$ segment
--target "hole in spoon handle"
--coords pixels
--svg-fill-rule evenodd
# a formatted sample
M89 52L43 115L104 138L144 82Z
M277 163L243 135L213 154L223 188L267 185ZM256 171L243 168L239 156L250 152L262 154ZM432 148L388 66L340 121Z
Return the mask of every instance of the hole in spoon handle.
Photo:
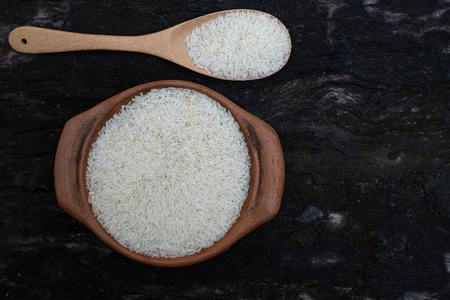
M83 50L90 50L94 48L95 44L98 44L98 40L92 35L75 33L49 29L27 26L23 26L15 29L9 34L9 42L12 48L19 52L35 54L61 52Z
M14 29L9 36L9 42L12 48L19 52L36 54L43 53L49 53L73 51L96 50L119 50L132 51L132 48L135 43L132 37L126 37L107 35L86 34L62 31L29 26L24 26Z
M49 29L27 26L23 26L15 29L9 34L9 42L12 48L19 52L26 53L35 53L33 54L44 53L61 52L77 50L84 50L79 46L83 46L80 38L81 34L67 32Z
M19 52L26 53L44 53L55 52L70 51L67 48L67 44L64 38L68 33L60 31L48 29L34 27L28 26L23 26L15 29L10 33L9 38L9 42L12 48ZM66 47L63 45L66 44Z

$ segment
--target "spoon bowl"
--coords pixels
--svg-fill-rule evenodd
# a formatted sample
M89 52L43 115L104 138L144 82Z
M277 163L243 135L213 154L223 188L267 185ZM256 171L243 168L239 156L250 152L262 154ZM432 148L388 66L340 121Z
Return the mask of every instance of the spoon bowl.
M266 14L284 26L281 21L269 14L260 11L245 9L237 10L226 10L205 15L182 23L167 29L155 33L137 36L124 36L85 34L62 31L29 26L18 27L12 31L9 36L9 42L12 48L19 52L33 54L63 52L71 51L104 50L140 52L160 57L202 74L216 78L226 80L233 80L225 77L215 76L200 68L194 65L186 50L185 38L197 27L214 19L232 12L238 11L245 12L256 12ZM290 51L283 65L277 70L265 77L269 76L279 71L286 63L290 55ZM264 78L263 77L246 79L248 80Z

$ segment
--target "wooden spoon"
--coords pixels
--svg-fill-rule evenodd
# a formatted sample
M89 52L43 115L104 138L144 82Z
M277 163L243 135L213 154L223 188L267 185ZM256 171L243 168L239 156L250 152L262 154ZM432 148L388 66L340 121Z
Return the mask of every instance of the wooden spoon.
M61 31L28 26L19 27L10 32L9 39L10 45L18 52L35 54L73 51L96 50L106 50L123 51L140 52L157 56L178 64L201 74L221 79L230 80L225 77L215 76L195 66L186 51L185 37L202 24L218 17L237 10L226 10L202 16L180 24L162 31L150 34L137 36L121 36L107 35L85 34ZM246 11L264 13L259 11L239 9L239 11ZM290 52L284 63L289 59ZM271 75L280 70L276 70ZM268 14L271 17L275 19L272 15ZM282 23L277 19L280 24Z

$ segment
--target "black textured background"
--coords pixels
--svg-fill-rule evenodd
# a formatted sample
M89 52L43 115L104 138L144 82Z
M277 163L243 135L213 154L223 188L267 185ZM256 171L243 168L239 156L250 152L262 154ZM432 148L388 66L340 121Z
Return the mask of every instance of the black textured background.
M24 1L0 0L0 299L386 299L449 299L450 293L450 1L343 0L269 1L131 1ZM164 79L188 80L212 88L271 125L279 134L286 162L286 181L281 209L275 218L254 231L220 256L194 266L171 269L143 265L128 259L109 248L60 208L56 200L53 179L53 165L58 139L66 121L117 93L139 84ZM212 79L158 58L143 54L105 51L31 55L17 53L8 45L8 34L15 26L30 25L85 33L136 35L155 32L204 14L230 8L251 8L274 14L289 28L293 45L291 58L285 68L269 78L248 82L231 82Z

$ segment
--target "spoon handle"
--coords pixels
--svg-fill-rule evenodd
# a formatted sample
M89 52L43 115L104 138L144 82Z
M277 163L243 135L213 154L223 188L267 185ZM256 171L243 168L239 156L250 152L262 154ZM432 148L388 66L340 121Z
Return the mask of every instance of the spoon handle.
M24 26L14 29L9 36L9 43L17 52L38 54L41 53L50 53L71 51L94 50L110 50L125 51L142 52L142 36L121 36L107 35L85 34L62 31L28 26Z

